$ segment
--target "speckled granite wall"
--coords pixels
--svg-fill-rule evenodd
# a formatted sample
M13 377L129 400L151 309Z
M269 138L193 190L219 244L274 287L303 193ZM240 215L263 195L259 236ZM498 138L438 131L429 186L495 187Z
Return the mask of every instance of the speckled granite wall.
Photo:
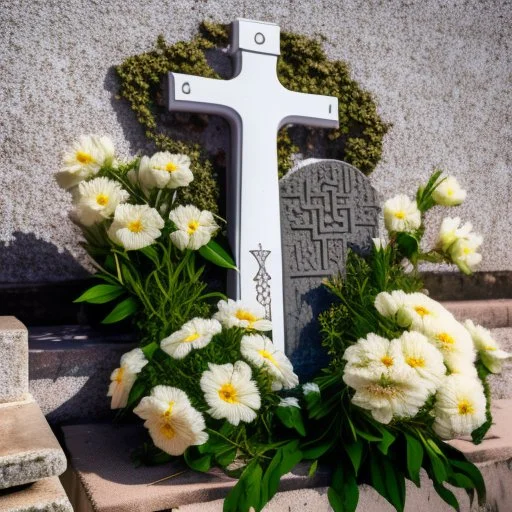
M450 170L472 192L466 204L457 211L463 218L472 219L476 229L485 235L483 270L512 270L512 226L510 222L512 86L512 5L511 1L357 0L260 0L256 2L245 0L148 0L136 2L117 0L33 0L3 1L0 9L0 282L59 280L83 276L86 259L78 244L78 231L67 218L70 201L68 194L58 188L52 176L59 166L61 150L81 134L95 132L111 135L121 156L144 150L147 143L128 108L114 99L116 84L113 67L127 56L149 50L160 32L170 41L189 38L204 18L227 23L238 16L276 22L285 29L311 35L320 33L327 36L326 49L330 58L347 60L356 79L376 97L382 117L394 125L385 139L384 158L372 178L373 185L385 196L418 185L436 164Z

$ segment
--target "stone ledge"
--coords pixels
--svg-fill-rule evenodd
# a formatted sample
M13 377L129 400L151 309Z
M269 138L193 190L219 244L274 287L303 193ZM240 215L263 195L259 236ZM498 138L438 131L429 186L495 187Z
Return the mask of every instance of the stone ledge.
M25 397L28 392L28 335L26 327L18 320L13 316L0 316L0 354L2 355L0 359L0 403L11 402L21 400Z
M38 405L33 401L26 401L13 404L0 404L0 416L2 420L0 424L0 490L29 483L48 477L59 475L66 469L67 462L64 453L44 417Z
M456 301L450 301L441 303L460 321L468 319L472 319L475 323L480 324L487 328L497 328L512 327L512 299L496 299L494 300L478 300Z
M180 511L192 512L200 507L203 512L215 512L221 510L222 500L236 481L216 471L205 474L195 473L189 470L182 474L177 474L186 469L181 463L135 469L129 458L129 451L140 444L145 434L142 426L78 425L63 427L65 443L71 456L70 466L63 477L63 483L77 512L145 512L179 507ZM495 403L494 410L496 423L488 438L480 445L475 447L464 441L453 441L454 446L464 451L469 458L479 463L488 487L488 507L502 506L499 510L508 510L504 504L512 503L512 472L510 468L512 457L512 432L508 427L512 414L512 400L502 400ZM328 482L328 474L323 470L313 478L307 478L307 466L302 466L284 478L280 488L280 492L266 508L267 512L282 510L319 512L329 510L325 488ZM428 510L443 512L451 510L436 494L426 474L422 478L422 488L418 489L410 482L407 487L408 497L406 511ZM362 485L360 504L358 510L368 512L385 512L394 510L372 489ZM477 511L479 507L472 508L465 491L458 488L456 494L464 511ZM177 475L154 485L149 484L175 474Z
M29 485L12 488L7 491L0 491L0 510L4 512L73 512L73 509L61 484L58 477L49 477Z

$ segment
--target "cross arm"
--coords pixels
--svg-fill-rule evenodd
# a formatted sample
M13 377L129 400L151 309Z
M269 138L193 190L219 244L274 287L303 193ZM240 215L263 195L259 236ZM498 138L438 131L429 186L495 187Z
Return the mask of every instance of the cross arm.
M283 96L282 108L283 116L279 125L280 128L287 124L304 124L324 128L338 128L339 124L338 109L338 98L334 97L294 92L286 90Z

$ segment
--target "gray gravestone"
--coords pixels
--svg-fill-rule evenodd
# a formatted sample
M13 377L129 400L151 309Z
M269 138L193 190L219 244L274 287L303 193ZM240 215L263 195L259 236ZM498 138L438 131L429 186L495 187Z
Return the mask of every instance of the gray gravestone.
M353 248L359 251L368 251L371 246L371 238L378 236L378 218L380 210L377 194L366 177L352 165L336 160L321 160L304 166L286 175L280 182L280 196L283 262L285 329L286 351L300 376L306 379L311 377L326 361L325 353L321 350L319 327L317 319L319 314L327 308L331 299L321 280L344 271L347 248Z

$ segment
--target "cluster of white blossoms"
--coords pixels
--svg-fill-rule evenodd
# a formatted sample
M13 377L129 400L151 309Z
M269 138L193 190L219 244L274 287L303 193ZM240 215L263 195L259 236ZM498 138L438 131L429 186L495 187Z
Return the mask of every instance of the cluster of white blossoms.
M257 307L247 308L239 301L223 300L218 302L218 311L212 319L195 318L185 323L180 329L161 341L160 348L172 358L178 360L186 358L192 351L204 349L223 329L236 328L246 329L240 341L240 353L243 360L238 360L233 363L219 364L208 363L208 369L201 374L199 385L208 408L205 412L213 418L226 420L236 426L243 422L253 422L261 405L261 397L257 382L253 378L253 368L266 373L271 383L272 390L291 389L298 385L298 379L289 360L284 353L275 348L271 340L261 333L272 329L271 322L264 319L264 309ZM156 446L172 455L180 455L190 446L206 443L205 420L202 414L194 408L185 392L175 387L159 385L152 389L151 396L143 398L133 411L143 419ZM112 396L112 408L126 407L129 394L138 374L148 362L141 349L136 349L122 356L121 366L112 373L108 396ZM311 383L313 393L319 388Z
M434 428L441 437L446 438L469 434L486 421L486 400L481 382L478 377L475 362L477 356L491 373L501 371L502 363L512 356L500 349L488 330L469 321L462 325L440 304L421 293L408 293L399 290L379 293L375 300L375 307L382 316L392 319L398 326L408 329L397 339L389 340L375 334L370 334L347 349L343 357L347 361L343 378L348 385L355 389L353 403L370 411L376 420L387 423L394 419L414 417L430 397L434 397L433 414L435 418Z
M415 200L411 201L406 195L400 194L384 202L383 210L386 229L390 232L409 232L417 230L421 225L421 213Z
M457 265L461 271L468 274L474 271L476 267L482 260L482 256L477 251L483 241L483 237L472 232L472 225L468 222L461 226L461 219L458 217L453 218L447 217L442 222L438 238L437 246L444 252L450 256L451 261Z
M110 240L128 250L138 250L153 244L161 235L165 222L160 213L148 204L130 204L130 193L122 188L118 181L103 176L95 177L103 167L115 165L115 150L111 139L94 135L82 136L64 156L62 171L57 174L58 183L66 189L76 187L74 193L75 211L78 222L87 227L109 220L113 221L107 231ZM174 189L188 185L195 179L190 169L191 161L187 155L159 152L150 157L145 156L141 158L138 169L129 171L126 186L139 185L147 198L153 189ZM211 212L200 210L193 205L175 207L169 214L169 219L176 229L170 235L171 242L181 250L197 250L208 243L219 228Z

